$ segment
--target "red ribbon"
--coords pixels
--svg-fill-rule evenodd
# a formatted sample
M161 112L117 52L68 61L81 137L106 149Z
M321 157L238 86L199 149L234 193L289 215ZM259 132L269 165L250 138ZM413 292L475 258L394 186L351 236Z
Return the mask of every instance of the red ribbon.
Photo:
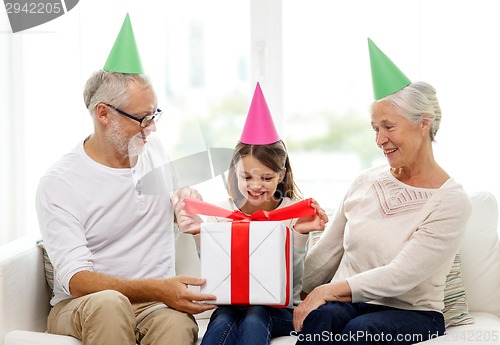
M249 250L249 222L235 222L232 224L231 235L231 304L247 305L250 303L249 298L250 275L249 268L250 255Z
M251 221L279 221L296 218L311 216L315 214L316 210L311 206L312 202L311 198L300 201L289 206L270 211L259 210L249 215L246 214L238 210L232 211L192 198L184 198L185 207L184 208L188 213L227 218L232 220Z
M249 262L250 258L249 247L249 229L250 221L278 221L315 215L316 210L311 206L312 199L307 199L285 207L271 211L266 211L260 210L248 215L238 210L232 212L223 208L192 198L184 198L185 210L190 213L221 217L234 220L231 230L231 304L240 305L246 305L250 304L250 281ZM288 306L290 299L290 232L287 228L285 247L286 277L286 295L284 305L275 307L284 307Z

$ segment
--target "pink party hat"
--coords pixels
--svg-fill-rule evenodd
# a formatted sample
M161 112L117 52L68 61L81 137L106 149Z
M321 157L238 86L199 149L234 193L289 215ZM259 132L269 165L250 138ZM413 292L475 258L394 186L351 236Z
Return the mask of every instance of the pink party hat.
M256 87L243 130L240 140L243 143L248 144L261 145L274 143L280 140L279 136L277 132L270 112L259 83L257 83Z

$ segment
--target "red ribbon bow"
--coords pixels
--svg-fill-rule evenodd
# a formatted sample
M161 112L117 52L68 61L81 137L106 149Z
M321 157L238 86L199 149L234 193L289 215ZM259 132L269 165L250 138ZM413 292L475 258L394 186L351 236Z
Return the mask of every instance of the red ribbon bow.
M316 210L311 206L312 202L311 198L300 201L289 206L270 211L259 210L249 215L246 214L238 210L232 211L192 198L184 198L185 208L184 208L188 213L227 218L229 219L243 221L279 221L296 218L311 216L315 214Z

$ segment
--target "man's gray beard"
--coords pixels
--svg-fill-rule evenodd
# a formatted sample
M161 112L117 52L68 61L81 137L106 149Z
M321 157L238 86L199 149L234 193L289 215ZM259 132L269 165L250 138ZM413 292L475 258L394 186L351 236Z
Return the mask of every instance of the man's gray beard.
M133 138L129 140L125 139L125 134L124 134L120 124L116 120L112 119L109 127L106 132L106 136L107 140L118 152L120 154L124 156L136 156L142 153L144 149L144 145L138 145Z

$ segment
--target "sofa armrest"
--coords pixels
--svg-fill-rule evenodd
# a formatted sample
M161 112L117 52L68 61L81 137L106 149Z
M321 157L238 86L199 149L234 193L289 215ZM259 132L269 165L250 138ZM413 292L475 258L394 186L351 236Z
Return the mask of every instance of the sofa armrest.
M35 237L28 236L0 246L0 344L3 344L3 340L6 333L15 329L20 330L45 331L47 318L50 307L50 293L45 280L42 253L37 246Z

